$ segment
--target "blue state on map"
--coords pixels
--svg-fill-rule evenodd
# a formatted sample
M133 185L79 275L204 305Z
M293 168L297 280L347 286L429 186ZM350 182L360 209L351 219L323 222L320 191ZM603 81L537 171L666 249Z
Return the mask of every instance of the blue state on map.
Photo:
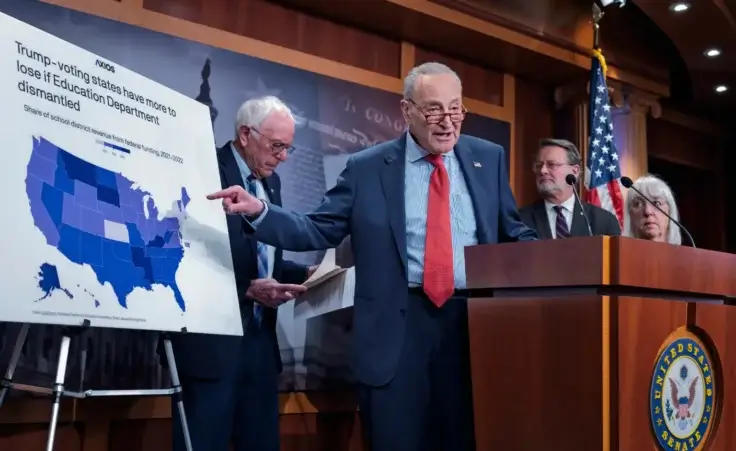
M33 147L27 168L26 189L35 226L40 230L48 244L56 248L73 263L91 266L101 284L110 283L120 305L127 308L127 296L136 288L150 290L157 285L171 288L180 309L186 312L186 306L175 277L185 252L181 239L179 217L158 218L159 211L151 194L141 189L123 175L90 163L60 148L42 137L33 139ZM72 297L71 292L65 288L54 265L43 263L39 269L39 287L47 298L55 290L61 291ZM180 212L184 212L191 199L182 186L181 198L175 203Z

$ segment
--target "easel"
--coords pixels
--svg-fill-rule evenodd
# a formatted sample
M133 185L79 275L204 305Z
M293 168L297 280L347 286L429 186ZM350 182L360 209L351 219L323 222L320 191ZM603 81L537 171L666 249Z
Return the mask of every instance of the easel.
M61 398L68 397L81 399L95 397L124 396L172 396L172 402L176 403L181 422L184 439L187 451L193 451L181 393L181 388L169 333L163 334L164 346L172 383L172 387L167 389L115 390L82 390L84 373L86 368L87 341L82 339L81 354L81 374L80 391L76 392L65 389L65 381L71 342L72 338L78 337L88 330L91 322L85 318L81 326L68 326L63 329L57 369L53 388L49 388L15 383L12 379L23 348L25 344L30 324L23 324L17 338L5 376L0 384L0 409L10 389L35 393L48 394L52 396L52 410L46 451L53 451ZM180 333L187 332L185 327Z

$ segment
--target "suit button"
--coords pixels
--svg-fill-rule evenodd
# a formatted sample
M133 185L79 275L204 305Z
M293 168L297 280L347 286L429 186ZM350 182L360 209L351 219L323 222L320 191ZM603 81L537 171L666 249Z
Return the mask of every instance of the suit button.
M406 313L406 310L402 308L399 312L402 317L404 317Z

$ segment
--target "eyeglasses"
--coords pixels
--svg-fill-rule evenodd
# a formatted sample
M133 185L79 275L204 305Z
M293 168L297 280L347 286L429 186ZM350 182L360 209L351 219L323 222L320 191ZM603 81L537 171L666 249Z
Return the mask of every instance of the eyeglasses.
M545 165L551 173L555 171L563 166L568 166L570 164L551 161L546 162L535 162L532 166L532 170L536 173L540 172Z
M644 210L648 203L648 202L641 198L637 197L637 198L633 199L630 206L633 211L639 211ZM669 211L669 204L665 201L661 199L654 198L652 200L655 206L660 208L666 211Z
M467 109L462 105L454 107L451 107L449 112L445 112L440 106L421 107L411 99L404 99L408 102L415 106L419 112L425 119L427 123L432 125L440 123L444 121L445 117L449 117L452 123L458 123L463 122L467 114Z
M293 145L286 144L277 140L273 140L265 135L257 129L253 127L248 128L262 137L268 141L270 147L273 154L276 155L286 151L287 155L290 155L294 152L295 148Z

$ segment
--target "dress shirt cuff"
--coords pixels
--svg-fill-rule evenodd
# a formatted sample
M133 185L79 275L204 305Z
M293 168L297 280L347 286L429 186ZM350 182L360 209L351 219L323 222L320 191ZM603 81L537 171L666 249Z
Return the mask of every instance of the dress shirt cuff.
M253 230L257 228L264 219L269 210L268 205L265 201L261 200L264 208L258 216L247 216L244 214L240 214L246 223L250 225Z

